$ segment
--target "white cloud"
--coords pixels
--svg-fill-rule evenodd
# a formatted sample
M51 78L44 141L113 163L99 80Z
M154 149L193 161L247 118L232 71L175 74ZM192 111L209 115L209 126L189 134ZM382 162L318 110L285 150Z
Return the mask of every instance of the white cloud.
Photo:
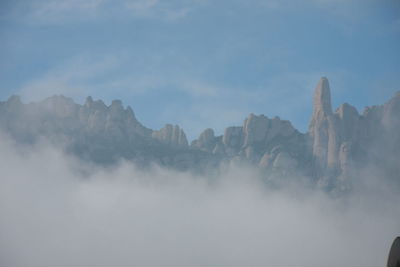
M344 266L363 267L384 265L391 241L397 235L400 224L399 196L387 193L376 198L371 194L358 194L342 199L333 199L319 192L314 192L297 187L296 191L270 191L258 179L257 173L250 169L232 166L226 169L217 177L200 177L158 168L142 172L126 162L112 169L89 166L66 156L56 149L42 144L32 148L16 148L3 136L0 143L0 161L3 165L0 179L0 263L4 266L41 266L169 266L294 266L323 267Z

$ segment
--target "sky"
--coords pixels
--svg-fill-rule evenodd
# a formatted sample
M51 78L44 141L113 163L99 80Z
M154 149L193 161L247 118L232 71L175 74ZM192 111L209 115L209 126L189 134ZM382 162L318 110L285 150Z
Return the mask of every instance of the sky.
M217 134L222 134L224 128L233 125L240 125L249 113L264 114L270 117L278 116L290 120L302 133L307 130L312 108L313 89L321 76L327 76L330 81L334 108L344 102L352 103L361 113L364 106L384 103L400 89L400 2L396 0L309 0L299 1L277 0L92 0L86 1L72 0L1 0L0 8L0 100L4 101L14 94L20 94L24 101L37 101L56 94L63 94L82 104L88 94L109 104L114 99L121 99L124 104L132 107L138 119L147 127L159 129L166 123L179 124L192 140L205 128L214 128Z

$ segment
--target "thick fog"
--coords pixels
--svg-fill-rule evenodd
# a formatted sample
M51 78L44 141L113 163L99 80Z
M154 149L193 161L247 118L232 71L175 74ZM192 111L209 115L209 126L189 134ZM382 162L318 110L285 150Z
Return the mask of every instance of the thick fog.
M219 175L204 177L164 169L155 166L149 170L140 170L126 161L112 168L103 168L84 163L44 143L24 148L1 135L0 153L0 266L10 267L85 266L257 266L285 267L290 266L319 267L341 266L366 267L385 266L389 248L394 237L400 233L400 197L372 177L360 177L359 186L349 196L333 197L319 191L291 185L289 189L268 189L254 170L240 166L228 166L221 168Z

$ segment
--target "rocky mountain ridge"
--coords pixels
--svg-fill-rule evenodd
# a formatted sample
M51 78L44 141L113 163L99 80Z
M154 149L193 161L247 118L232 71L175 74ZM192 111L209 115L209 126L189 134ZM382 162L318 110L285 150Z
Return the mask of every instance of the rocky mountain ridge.
M258 166L268 176L290 176L298 174L308 177L324 188L337 188L344 190L351 185L353 177L362 175L364 171L372 172L400 183L400 92L383 105L367 107L361 115L357 109L346 103L340 106L336 111L332 111L329 81L323 76L315 88L313 111L308 133L303 134L296 130L289 121L258 115L250 114L244 121L243 125L226 128L223 135L217 137L212 129L206 129L190 145L183 130L179 126L168 124L160 130L153 130L145 127L137 120L133 111L129 106L124 108L121 101L115 99L109 107L100 100L95 101L89 96L83 105L76 104L72 99L62 96L53 96L41 102L25 104L16 95L4 102L0 102L0 129L22 143L33 143L41 138L45 138L56 144L62 144L66 151L88 160L103 164L110 164L122 158L144 165L154 163L182 170L202 170L218 166L221 162L238 161Z

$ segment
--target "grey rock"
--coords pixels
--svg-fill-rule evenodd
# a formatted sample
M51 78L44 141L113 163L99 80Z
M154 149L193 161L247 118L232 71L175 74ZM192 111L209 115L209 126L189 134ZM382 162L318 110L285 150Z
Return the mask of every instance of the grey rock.
M269 119L265 116L264 115L256 116L254 114L250 114L246 120L245 119L243 129L244 139L243 146L247 147L265 140L269 126Z
M18 96L12 96L6 101L0 103L0 130L11 136L19 143L34 143L43 138L84 159L101 164L111 164L121 159L133 160L143 167L153 162L176 169L204 172L215 168L222 162L246 162L260 167L265 175L275 174L279 177L293 178L298 173L309 178L320 186L329 190L348 190L355 178L367 173L388 179L400 187L400 92L383 105L367 107L361 115L357 109L346 103L332 112L330 87L327 78L322 77L315 89L313 111L308 133L301 133L294 128L291 123L278 117L270 118L264 115L250 114L244 121L242 126L235 126L226 128L223 135L217 137L212 129L205 129L189 148L185 133L179 126L169 124L157 131L145 127L137 119L131 107L124 107L121 101L115 100L108 106L100 100L95 101L89 95L83 105L76 104L73 100L62 95L50 97L40 102L23 104Z
M164 144L171 146L175 146L181 148L187 148L188 146L188 142L185 134L183 130L177 125L174 126L170 124L166 124L164 128L160 129L159 131L155 131L152 133L152 137L158 140Z
M334 135L334 122L332 116L331 99L329 83L327 79L324 76L318 83L315 89L313 107L313 113L309 128L309 134L312 140L312 150L314 158L314 164L317 175L321 175L327 167L328 155L328 146L330 137Z
M276 157L273 163L273 167L279 169L281 169L289 171L294 170L297 166L297 161L292 158L288 153L284 152L280 152Z
M225 153L229 156L235 156L240 150L243 144L244 139L243 128L244 127L229 127L225 129L224 134L222 138L222 142L224 145L225 149Z
M258 165L263 168L270 168L272 163L272 155L268 152L266 152L262 157Z
M215 136L213 129L209 128L208 128L201 133L198 139L193 141L192 143L192 147L194 147L204 151L211 152L213 151L216 146L217 140L217 139Z

